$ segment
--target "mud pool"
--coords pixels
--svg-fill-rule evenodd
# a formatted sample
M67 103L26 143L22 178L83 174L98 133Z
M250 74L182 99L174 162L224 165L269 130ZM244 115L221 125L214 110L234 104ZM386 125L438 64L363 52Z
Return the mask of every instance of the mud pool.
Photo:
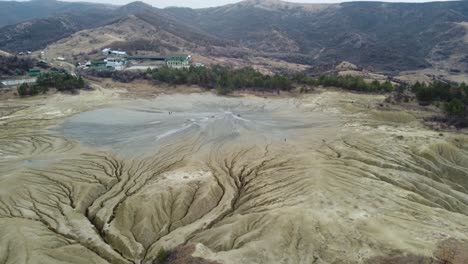
M190 134L198 135L203 144L215 142L220 143L231 140L246 140L251 139L267 141L294 141L295 137L306 131L310 133L313 128L319 130L338 126L339 120L335 114L316 112L302 112L293 100L265 100L258 98L253 98L249 100L237 98L223 98L210 95L177 95L175 96L164 96L152 101L132 102L86 112L73 116L51 131L66 137L75 139L89 146L106 147L122 153L137 153L142 152L150 154L162 145L168 144Z

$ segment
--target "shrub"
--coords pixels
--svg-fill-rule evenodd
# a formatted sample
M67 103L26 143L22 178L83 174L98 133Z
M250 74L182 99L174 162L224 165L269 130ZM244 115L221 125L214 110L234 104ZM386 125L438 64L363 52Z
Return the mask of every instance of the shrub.
M161 264L165 262L168 258L169 257L169 253L163 248L161 248L158 252L156 258L156 263Z
M22 84L22 85L18 87L17 91L19 96L23 96L22 97L30 95L29 94L29 85L27 84Z
M445 110L447 114L453 116L457 116L461 117L465 116L465 106L461 100L456 98L454 99L453 99L449 102L445 104Z
M322 75L317 79L317 84L325 86L329 86L341 88L348 90L357 91L376 93L385 92L389 92L393 90L393 85L388 81L382 84L378 81L374 81L370 84L365 81L362 77L358 76L353 76L349 75L345 76L335 75Z
M85 88L86 84L84 80L81 76L77 77L71 75L65 72L52 72L50 73L45 73L40 75L37 80L37 86L42 87L52 87L57 89L58 91L63 92L67 91L70 92L74 92L79 89Z
M38 77L35 85L22 84L17 90L19 96L32 96L41 93L45 94L49 89L49 87L54 88L61 92L68 92L75 93L78 89L82 89L86 87L86 83L82 77L76 77L69 74L65 72L51 72L42 74Z
M437 81L428 85L417 82L411 88L413 92L415 92L417 100L421 103L429 104L433 104L438 107L443 104L446 115L445 120L449 122L457 121L453 124L459 127L464 127L468 123L467 119L468 93L468 86L464 83L459 85Z
M452 97L459 93L459 89L447 83L437 81L429 85L423 84L418 82L414 85L412 87L413 92L415 92L416 96L419 101L424 102L430 103L434 101L450 101Z
M24 83L18 87L17 91L19 96L25 97L26 96L32 96L40 94L38 93L43 93L45 94L48 90L48 88L42 86L36 85L30 85L26 83Z

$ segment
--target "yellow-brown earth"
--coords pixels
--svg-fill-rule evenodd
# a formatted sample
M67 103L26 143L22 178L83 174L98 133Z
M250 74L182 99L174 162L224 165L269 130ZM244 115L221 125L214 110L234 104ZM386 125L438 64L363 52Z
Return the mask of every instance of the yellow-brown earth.
M152 99L132 99L122 90L100 89L75 96L57 95L46 98L2 101L0 105L0 263L155 263L161 248L183 255L168 258L181 263L264 263L445 263L466 263L463 240L468 238L468 138L462 133L439 134L422 126L412 113L370 111L384 99L380 96L361 95L341 92L323 92L298 98L220 97L207 93L162 95ZM452 255L445 254L447 247Z

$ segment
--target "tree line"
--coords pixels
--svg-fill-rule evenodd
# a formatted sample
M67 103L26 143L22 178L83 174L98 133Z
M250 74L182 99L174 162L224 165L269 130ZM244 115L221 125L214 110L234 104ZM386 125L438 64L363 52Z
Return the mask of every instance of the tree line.
M69 92L74 93L78 90L86 87L86 83L81 76L76 77L66 72L50 72L41 74L37 79L36 83L31 85L27 84L23 84L19 87L17 91L19 96L32 96L40 94L45 94L50 88L54 88L61 92Z
M346 75L344 76L327 74L329 75L322 75L317 78L314 78L302 73L291 76L294 82L300 84L306 84L312 86L318 86L320 85L328 87L334 87L341 88L346 90L362 92L374 93L391 92L394 88L391 82L387 80L382 82L375 80L371 82L366 81L362 76L356 76Z
M234 70L224 67L216 66L212 68L204 68L204 67L179 70L165 67L149 71L153 79L161 82L175 84L195 84L209 89L214 88L221 94L228 94L236 90L242 90L251 89L259 91L289 91L293 89L295 85L324 86L331 86L353 91L370 92L374 92L379 93L392 91L393 87L390 81L380 82L379 81L367 82L363 77L357 76L323 75L316 77L312 77L302 73L298 74L276 74L272 76L263 74L250 67Z
M456 117L464 118L468 117L468 87L465 83L457 84L436 81L430 84L417 82L411 86L411 90L415 93L417 100L422 104L438 104L443 103L444 110L449 116Z
M225 95L240 90L266 91L270 92L289 91L298 85L319 86L332 86L353 91L372 92L376 93L389 92L393 89L391 82L387 81L382 83L378 81L368 82L359 76L350 76L324 75L317 77L312 77L302 73L296 74L284 74L266 75L250 67L238 69L232 69L220 66L214 66L210 68L206 67L193 67L186 69L178 69L166 67L155 69L149 69L145 72L128 72L88 71L92 76L112 78L117 81L124 82L128 82L142 78L152 80L158 83L164 83L172 85L196 85L208 89L214 89L220 94Z
M232 70L226 67L219 66L215 66L210 68L204 67L193 67L186 69L176 69L167 67L163 67L158 69L148 70L146 74L150 74L152 79L158 82L176 85L184 84L187 85L197 85L209 89L215 89L220 94L225 95L237 90L247 90L245 89L260 91L290 91L293 87L293 83L286 75L276 74L272 76L263 74L250 67Z

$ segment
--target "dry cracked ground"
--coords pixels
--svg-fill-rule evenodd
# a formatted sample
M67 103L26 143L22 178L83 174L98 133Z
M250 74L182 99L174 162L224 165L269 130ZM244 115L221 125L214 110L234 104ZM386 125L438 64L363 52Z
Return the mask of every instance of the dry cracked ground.
M220 97L210 94L166 95L151 99L127 99L113 91L100 89L75 96L57 95L47 98L4 101L0 103L0 263L90 263L143 264L158 263L158 252L163 248L169 251L168 263L419 263L468 263L468 138L462 133L437 133L423 127L414 117L421 113L371 110L383 97L334 92L325 92L297 98L270 99L248 96L233 98Z

